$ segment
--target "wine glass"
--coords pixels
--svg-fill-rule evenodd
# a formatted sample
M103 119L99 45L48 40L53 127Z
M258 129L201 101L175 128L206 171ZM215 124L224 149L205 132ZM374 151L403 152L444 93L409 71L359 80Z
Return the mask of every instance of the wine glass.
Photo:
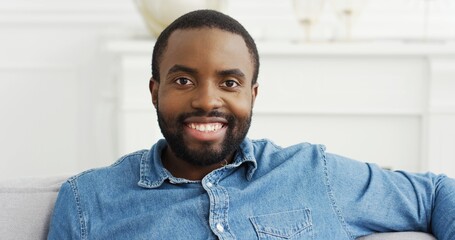
M318 20L322 12L324 4L324 0L293 0L293 4L295 13L300 24L304 27L305 33L305 42L309 42L311 38L311 28Z
M345 36L347 40L350 40L352 36L351 35L353 21L358 17L361 11L364 7L366 4L367 0L331 0L333 6L337 16L341 19L345 26Z

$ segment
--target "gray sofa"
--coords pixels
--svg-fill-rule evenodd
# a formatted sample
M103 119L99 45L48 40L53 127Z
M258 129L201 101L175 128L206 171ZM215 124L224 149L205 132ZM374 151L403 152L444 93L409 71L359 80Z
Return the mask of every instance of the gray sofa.
M60 186L68 176L55 176L57 177L35 178L27 178L4 181L0 181L0 238L4 240L37 240L46 239L47 234L52 211ZM386 233L374 234L359 239L366 240L430 240L435 239L431 235L420 233L403 232L401 233Z

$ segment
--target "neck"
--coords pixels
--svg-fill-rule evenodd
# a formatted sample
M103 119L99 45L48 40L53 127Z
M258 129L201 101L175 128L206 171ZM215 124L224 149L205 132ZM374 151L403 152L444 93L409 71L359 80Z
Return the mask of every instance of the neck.
M206 166L202 166L194 165L186 161L175 156L171 149L167 146L161 157L163 165L174 177L182 178L190 180L201 180L208 174L214 170L222 167L232 162L233 156L234 154L229 155L228 158L224 159L217 163L210 165Z

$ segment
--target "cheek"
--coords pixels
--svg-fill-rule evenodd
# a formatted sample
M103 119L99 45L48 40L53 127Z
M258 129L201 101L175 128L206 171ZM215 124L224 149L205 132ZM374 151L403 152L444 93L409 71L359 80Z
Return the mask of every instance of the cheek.
M250 96L250 98L246 97L242 97L242 100L236 99L231 100L229 103L230 108L233 114L237 116L237 118L243 118L247 117L251 114L252 106L252 101Z
M179 112L175 106L171 104L167 104L164 102L159 101L158 105L158 109L159 111L166 120L168 120L172 119L176 117L178 113Z
M163 86L158 93L158 103L161 111L165 110L167 112L171 112L177 110L177 109L182 107L182 103L185 102L183 94L179 94L174 91L168 89L168 88L164 87Z
M180 100L174 100L176 99L175 97L173 101L173 98L167 97L159 97L157 103L158 109L163 116L163 117L167 119L174 118L180 110L178 109L180 108L179 104Z

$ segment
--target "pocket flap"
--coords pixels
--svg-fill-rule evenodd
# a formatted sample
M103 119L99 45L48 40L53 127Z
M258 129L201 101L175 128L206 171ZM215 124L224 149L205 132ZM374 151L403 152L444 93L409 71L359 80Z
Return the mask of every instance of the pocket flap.
M309 209L301 209L299 210L289 211L269 214L251 217L249 218L258 234L259 235L265 234L270 236L281 237L279 238L289 239L303 231L310 231L312 226L311 213Z

